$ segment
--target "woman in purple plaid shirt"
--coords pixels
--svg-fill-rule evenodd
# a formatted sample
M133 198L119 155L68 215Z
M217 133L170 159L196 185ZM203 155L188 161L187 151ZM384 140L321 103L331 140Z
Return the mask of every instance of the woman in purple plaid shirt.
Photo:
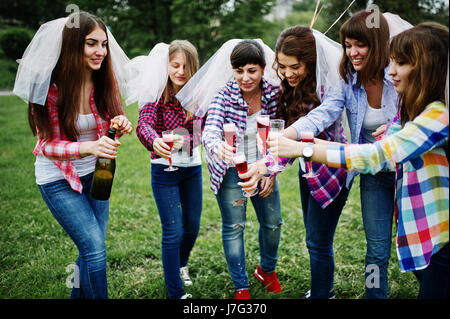
M319 175L310 179L301 176L306 173L303 160L299 160L299 171L300 195L306 234L306 243L310 256L311 288L306 297L313 299L318 298L325 299L334 296L333 280L334 276L333 240L336 227L349 193L350 186L345 185L347 175L345 170L329 168L325 165L313 163L313 171ZM276 46L276 68L284 78L281 83L280 103L278 108L277 117L284 119L287 127L321 103L316 93L316 41L312 31L308 27L300 26L286 28L279 36ZM340 117L332 126L320 133L319 137L326 140L346 142Z
M162 226L162 259L165 283L168 290L168 294L171 299L185 299L192 296L184 292L183 285L188 286L192 285L187 266L189 256L198 235L202 208L202 177L200 152L198 146L201 141L201 133L202 119L184 110L175 95L198 70L198 57L196 49L190 42L183 40L174 40L169 46L161 42L153 49L149 56L150 61L153 57L161 63L168 57L168 78L161 96L154 101L139 101L140 107L138 124L136 129L137 135L142 144L151 152L151 182L153 194L156 202ZM173 153L162 137L162 132L168 130L175 132L174 149L181 150ZM164 171L169 165L168 160L170 156L178 170L174 171ZM153 78L158 78L161 74L154 74L157 63L153 70L143 70ZM167 70L164 64L163 68Z

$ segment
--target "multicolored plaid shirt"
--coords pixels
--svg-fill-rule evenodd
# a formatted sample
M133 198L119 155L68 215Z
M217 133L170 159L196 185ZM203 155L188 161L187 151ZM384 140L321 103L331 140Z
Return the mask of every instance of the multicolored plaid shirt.
M180 103L175 97L173 91L169 90L167 103L162 95L158 102L151 102L144 105L139 111L139 118L136 130L137 135L142 144L151 152L151 159L161 158L153 150L153 143L155 139L161 137L163 131L172 130L176 133L182 135L185 139L185 143L189 143L190 154L192 157L192 149L201 144L201 134L205 119L207 119L194 116L186 121L186 115Z
M47 98L47 105L42 107L48 107L50 122L52 129L52 139L44 139L40 137L39 132L37 132L38 140L35 148L33 152L34 155L41 155L53 160L53 162L61 171L73 190L82 193L82 185L79 177L74 168L73 160L81 158L80 149L81 142L77 142L69 141L60 130L57 108L57 88L54 83L49 90ZM90 106L97 124L97 137L99 138L107 134L110 125L109 120L107 121L103 120L99 114L95 105L94 96L94 89L93 87L90 97Z
M236 81L232 80L227 83L215 97L208 108L208 113L202 139L206 152L207 165L210 173L211 189L215 195L217 194L227 170L227 163L216 156L218 147L223 140L223 124L227 122L233 122L236 126L237 130L236 135L236 148L242 142L246 129L248 113L249 108L243 97L240 89ZM270 116L270 118L275 118L278 103L279 87L273 86L263 78L262 81L261 107L261 114Z
M449 165L448 160L449 114L444 104L440 102L434 102L427 106L421 114L402 128L398 116L390 126L384 138L372 144L368 144L341 146L327 146L327 161L330 166L344 168L364 173L374 174L381 170L388 161L397 165L396 184L395 214L397 226L396 248L402 272L424 269L428 266L431 256L444 246L449 240Z

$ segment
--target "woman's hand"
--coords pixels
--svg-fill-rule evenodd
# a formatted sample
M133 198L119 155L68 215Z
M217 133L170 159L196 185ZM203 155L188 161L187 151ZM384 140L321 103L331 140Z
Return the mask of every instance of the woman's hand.
M275 156L289 158L294 158L302 156L302 143L295 141L280 134L269 134L268 143L268 147L271 153Z
M217 150L217 154L216 155L225 162L227 163L231 163L234 155L235 155L235 152L236 148L229 145L224 141L222 141Z
M153 143L153 149L155 153L161 157L166 159L168 160L171 156L171 150L169 146L163 141L163 138L156 138Z
M184 139L182 135L180 135L174 134L173 137L174 137L173 142L174 140L173 148L174 150L178 150L182 148L184 144Z
M131 133L132 129L132 126L130 121L123 115L118 115L113 118L110 123L112 124L109 126L116 129L116 135L121 136L128 133Z
M376 129L376 131L372 133L372 135L376 140L380 140L382 137L382 136L386 130L387 126L388 125L384 124L380 126Z
M80 145L80 153L82 158L89 155L93 155L97 157L100 157L112 159L116 158L117 154L117 147L120 146L120 142L117 140L113 140L106 136L102 136L101 138L96 141L92 141L82 142Z
M239 182L238 185L243 188L243 190L247 191L251 193L252 192L257 188L259 180L262 178L267 171L267 168L264 163L265 162L259 161L256 162L248 165L248 169L246 173L237 175L246 182ZM248 181L244 180L248 179Z
M269 196L273 191L275 186L275 176L271 177L263 177L261 180L259 195L261 197L265 198Z

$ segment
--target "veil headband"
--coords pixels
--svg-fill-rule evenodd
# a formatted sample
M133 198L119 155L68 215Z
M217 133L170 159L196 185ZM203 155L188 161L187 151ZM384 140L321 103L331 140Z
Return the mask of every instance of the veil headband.
M126 66L132 77L132 79L129 83L129 90L130 94L126 104L133 103L137 101L140 108L148 102L157 102L160 98L167 84L168 78L169 50L169 45L165 43L158 43L153 47L148 56L139 56L132 59Z
M203 117L206 113L210 103L214 97L227 82L233 78L233 70L230 61L230 56L233 49L242 39L231 39L224 43L221 47L194 75L184 86L178 93L176 97L180 102L183 108L199 117ZM255 39L262 47L264 51L266 66L264 73L264 78L273 85L279 85L279 79L276 73L271 67L275 59L275 53L260 39Z
M70 17L53 20L41 25L20 60L13 91L14 93L27 103L29 102L41 105L45 105L50 83L52 73L58 61L61 51L63 30ZM122 97L126 98L128 95L126 83L129 81L130 76L125 67L129 60L114 38L111 32L107 29L109 52L115 75Z

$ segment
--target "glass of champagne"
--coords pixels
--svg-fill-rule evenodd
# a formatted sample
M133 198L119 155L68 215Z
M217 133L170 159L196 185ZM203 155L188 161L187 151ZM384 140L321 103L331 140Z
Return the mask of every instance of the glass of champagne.
M248 170L248 166L245 154L242 153L238 153L233 157L233 161L236 168L239 173L242 174L246 173ZM257 188L251 193L243 190L243 196L246 197L251 197L257 194L258 192L258 188ZM245 178L245 182L249 181Z
M224 135L225 140L228 145L232 147L234 147L235 142L236 138L236 127L234 123L232 122L228 122L223 125ZM230 163L229 162L228 167L232 167L234 163Z
M282 135L284 129L285 121L281 119L272 119L274 120L270 120L269 127L270 125L269 134L271 137L271 139L277 139L279 135ZM276 172L280 172L284 170L283 166L279 165L278 160L279 160L278 156L274 156L275 161L275 165L268 167L269 171L273 172L272 173Z
M163 142L167 144L169 146L170 150L171 152L173 147L174 141L174 136L173 131L163 131L162 134ZM169 157L169 167L164 169L164 171L174 171L178 170L178 168L172 166L172 157Z
M314 173L313 170L311 158L304 155L303 157L306 165L307 173L303 174L302 176L306 178L318 177L318 174ZM314 136L313 132L308 131L304 131L300 133L300 137L302 142L307 143L314 144Z
M269 115L258 115L256 119L257 123L257 127L259 136L261 138L263 145L262 156L265 156L267 151L267 140L269 132L270 120L270 119Z

